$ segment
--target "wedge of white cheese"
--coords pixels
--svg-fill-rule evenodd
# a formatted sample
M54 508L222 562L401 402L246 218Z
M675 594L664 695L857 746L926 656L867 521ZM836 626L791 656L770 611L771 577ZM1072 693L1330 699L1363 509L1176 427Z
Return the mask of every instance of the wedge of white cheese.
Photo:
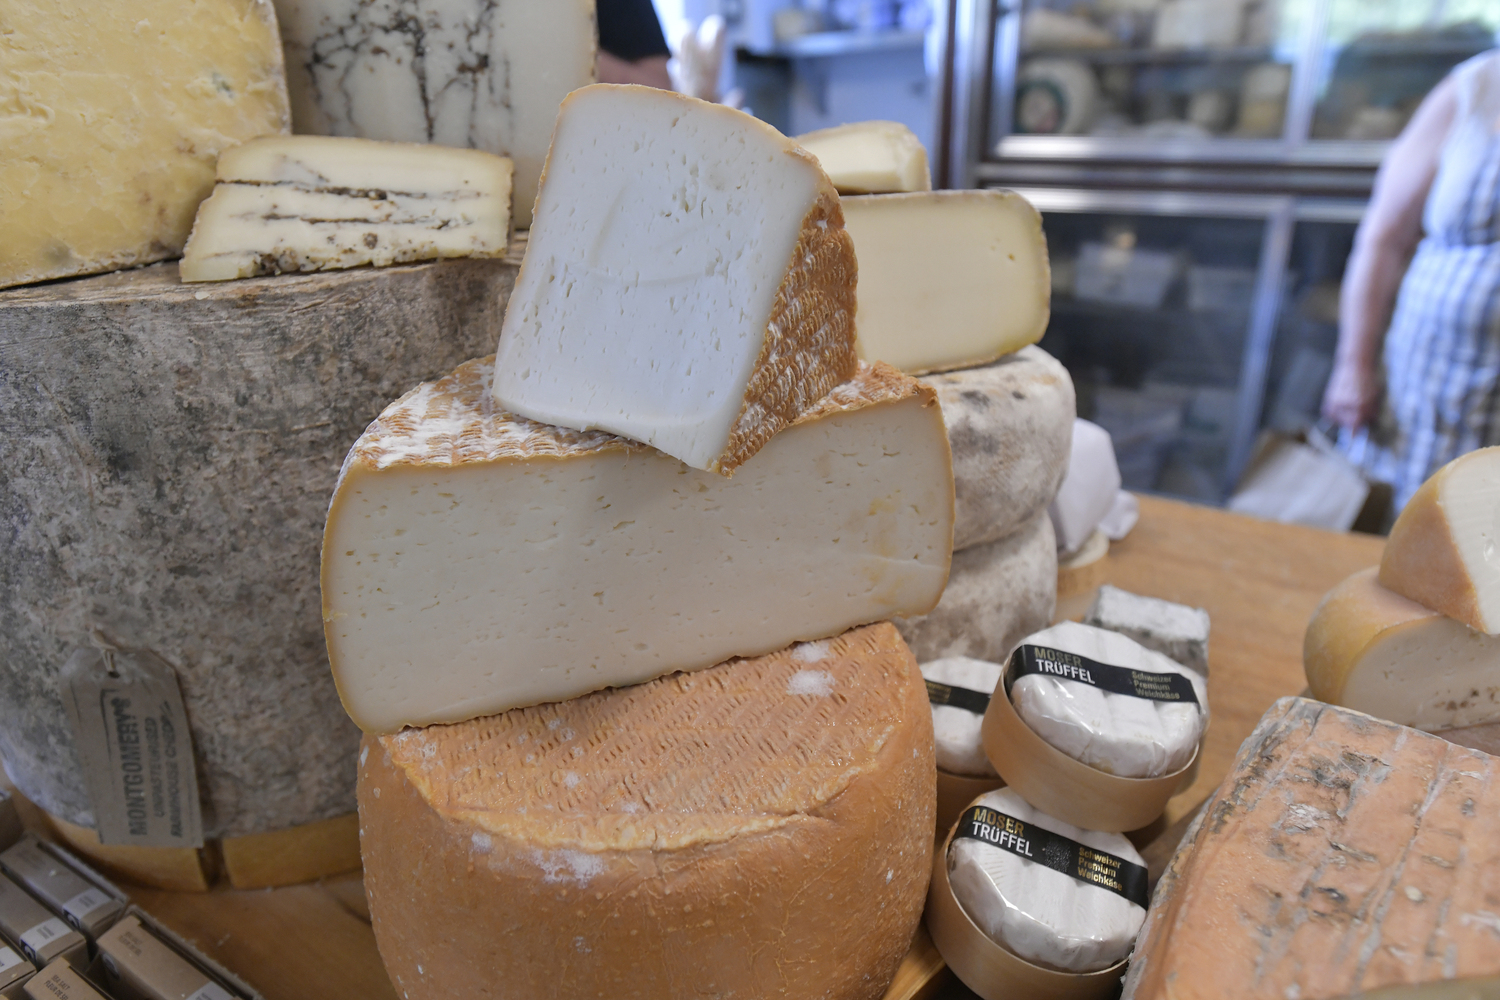
M906 126L897 122L874 120L847 124L798 135L795 140L817 158L841 194L867 194L930 191L932 186L926 150L916 135Z
M1196 701L1161 701L1110 691L1070 677L1033 674L1018 677L1011 685L1010 698L1022 720L1046 742L1076 760L1107 773L1123 777L1142 778L1170 774L1191 761L1209 718L1205 679L1192 670L1146 648L1120 633L1066 621L1026 637L1021 644L1045 647L1130 671L1180 675L1188 680Z
M963 776L999 778L998 774L984 752L981 737L983 713L953 704L940 704L935 702L931 705L938 769ZM944 686L960 688L987 696L992 694L1003 672L1000 664L967 657L949 657L920 664L923 677Z
M883 361L914 374L982 365L1037 341L1045 330L1050 312L1050 271L1040 215L1022 196L1004 190L972 190L845 197L843 216L858 258L860 285L857 322L860 358Z
M1148 649L1158 652L1206 677L1208 673L1208 649L1210 622L1208 613L1203 609L1133 593L1106 584L1101 586L1093 604L1082 620L1086 624L1124 634Z
M733 109L646 87L598 85L574 91L561 106L525 259L509 303L497 351L495 399L508 412L578 430L602 429L655 447L693 467L728 474L854 371L855 258L835 190L815 159L770 126Z
M496 411L490 395L491 362L469 362L437 383L423 385L387 408L349 452L331 505L323 545L322 590L329 659L346 710L366 732L457 721L773 651L799 640L818 640L859 624L930 610L942 592L950 561L953 509L951 468L941 415L930 391L886 366L866 367L774 439L732 479L691 468L658 452L603 433L577 433Z
M441 258L505 256L509 241L512 162L504 157L474 150L361 139L314 136L279 136L252 140L220 155L213 193L200 207L178 271L184 282L212 281L373 265L381 266Z

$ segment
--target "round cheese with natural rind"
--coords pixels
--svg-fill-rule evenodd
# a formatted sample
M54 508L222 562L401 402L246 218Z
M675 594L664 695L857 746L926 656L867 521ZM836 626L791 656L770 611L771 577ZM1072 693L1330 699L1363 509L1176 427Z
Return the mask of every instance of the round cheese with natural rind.
M956 705L932 704L937 767L942 771L965 776L999 778L998 774L984 752L981 736L983 714ZM993 692L1003 672L1000 664L967 657L950 657L923 663L920 669L926 680L982 693L987 695Z
M1093 885L980 840L955 837L948 853L949 879L953 893L965 912L991 939L1027 961L1060 971L1082 973L1106 969L1127 957L1146 914L1145 909L1113 891ZM1080 829L1035 810L1012 789L1005 788L984 794L975 803L1141 866L1144 860L1122 834Z
M1143 778L1168 774L1189 764L1208 722L1206 682L1196 673L1116 632L1066 621L1023 639L1024 644L1047 646L1118 667L1155 673L1176 673L1190 680L1198 704L1152 700L1107 691L1077 680L1034 674L1019 677L1011 684L1010 696L1018 715L1041 738L1070 757L1099 770L1122 777Z

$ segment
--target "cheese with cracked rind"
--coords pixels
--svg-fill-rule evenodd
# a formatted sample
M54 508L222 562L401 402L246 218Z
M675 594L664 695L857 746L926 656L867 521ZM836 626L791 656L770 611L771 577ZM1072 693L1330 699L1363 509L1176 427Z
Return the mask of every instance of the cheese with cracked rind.
M477 996L501 982L513 1000L604 996L620 1000L715 996L879 1000L919 924L931 864L935 779L931 724L921 675L895 630L883 622L836 637L653 682L463 723L366 738L360 758L359 791L366 892L380 953L398 991L411 1000Z
M796 136L795 141L816 156L841 195L929 191L932 187L926 151L917 136L905 125L897 122L874 120L851 123Z
M594 85L569 94L558 117L529 244L499 338L494 396L499 406L530 419L580 430L603 430L653 446L693 467L729 475L797 416L853 374L856 262L837 193L815 159L767 124L727 107L640 86Z

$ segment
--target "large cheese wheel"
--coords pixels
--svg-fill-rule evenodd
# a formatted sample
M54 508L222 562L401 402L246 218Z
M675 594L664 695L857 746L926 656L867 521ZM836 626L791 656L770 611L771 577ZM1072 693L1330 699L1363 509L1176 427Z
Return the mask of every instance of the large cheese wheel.
M1030 345L989 365L923 377L919 380L936 390L949 436L955 480L954 551L999 540L1017 530L1050 504L1066 474L1076 411L1074 386L1066 369L1042 349Z
M1005 539L955 552L946 588L935 610L923 615L894 621L921 662L960 655L1002 663L1022 638L1049 625L1055 611L1057 587L1057 556L1052 523L1044 511Z
M396 989L407 1000L504 995L508 1000L810 997L873 1000L883 995L916 929L928 881L935 802L933 736L924 683L912 656L888 622L774 654L467 722L366 738L360 756L359 793L366 890L378 945Z
M320 609L319 554L327 503L347 447L388 402L414 385L492 347L516 268L500 260L473 260L183 287L173 264L0 292L0 424L5 427L0 493L0 594L0 753L19 789L54 816L86 828L95 825L57 685L60 669L96 628L117 645L153 650L176 668L195 746L208 836L268 832L352 812L358 732L340 706L326 658Z

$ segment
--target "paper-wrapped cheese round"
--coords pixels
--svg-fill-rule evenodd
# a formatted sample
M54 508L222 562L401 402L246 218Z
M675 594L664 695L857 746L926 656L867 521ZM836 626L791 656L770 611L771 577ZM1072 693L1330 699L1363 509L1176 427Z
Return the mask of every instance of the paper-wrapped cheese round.
M1038 672L1017 676L1014 664L1011 669L1010 697L1017 714L1043 740L1070 757L1103 772L1121 777L1146 778L1169 774L1187 765L1194 755L1207 723L1207 693L1203 678L1191 670L1117 632L1071 622L1063 622L1023 639L1021 646L1062 652L1067 663L1046 655ZM1180 700L1158 700L1112 690L1103 685L1104 670L1099 665L1129 672L1177 675L1185 681L1174 681ZM1082 665L1071 661L1083 657Z
M1074 386L1066 368L1039 347L1028 346L989 365L921 377L919 381L935 389L949 436L955 481L955 552L1008 537L1051 503L1067 471L1076 409Z
M932 710L937 767L942 771L964 776L998 778L998 774L983 751L981 728L988 699L998 684L1003 671L1000 664L967 657L950 657L924 663L919 667L927 683Z
M890 624L881 623L773 654L471 721L364 739L358 783L366 889L378 946L397 991L407 1000L503 995L510 1000L541 998L818 997L875 1000L884 993L916 930L930 873L935 777L930 710L917 664Z
M955 836L948 853L949 881L955 897L973 922L993 940L1027 961L1058 971L1079 973L1103 970L1127 958L1145 916L1146 908L1118 892L1089 882L979 839ZM1034 827L1140 867L1146 863L1123 834L1083 830L1033 809L1013 789L1005 788L982 795L975 803ZM1042 846L1023 829L1019 837L1021 850L1039 851Z

